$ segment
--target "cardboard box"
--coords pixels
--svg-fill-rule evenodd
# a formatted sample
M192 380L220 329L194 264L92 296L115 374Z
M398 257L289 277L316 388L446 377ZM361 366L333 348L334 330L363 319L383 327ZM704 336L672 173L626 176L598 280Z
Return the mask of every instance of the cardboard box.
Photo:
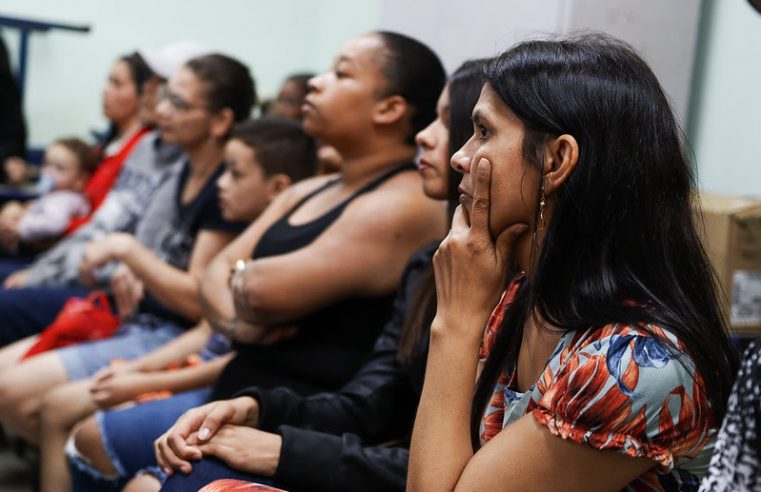
M761 199L725 196L708 193L702 193L699 198L705 227L704 242L726 296L724 308L729 321L730 330L735 334L754 335L761 334Z

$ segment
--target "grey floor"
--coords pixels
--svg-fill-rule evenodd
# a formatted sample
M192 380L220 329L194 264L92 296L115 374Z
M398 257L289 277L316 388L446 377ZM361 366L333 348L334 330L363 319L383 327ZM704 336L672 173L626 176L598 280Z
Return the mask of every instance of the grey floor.
M19 458L14 451L12 446L8 441L0 429L0 492L29 492L33 490L33 468L30 463Z

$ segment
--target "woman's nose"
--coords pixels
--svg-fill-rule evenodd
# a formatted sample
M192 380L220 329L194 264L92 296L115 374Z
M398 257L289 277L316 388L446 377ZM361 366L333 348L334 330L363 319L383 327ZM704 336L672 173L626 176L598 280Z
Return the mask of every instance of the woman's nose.
M458 172L463 173L469 172L470 167L471 158L465 150L465 146L453 154L450 161L451 166L454 170Z
M312 92L318 91L321 83L321 79L323 75L324 74L319 74L310 78L307 82L307 93Z
M421 147L428 149L432 148L436 145L432 140L432 132L429 131L433 123L416 134L415 139L416 144Z

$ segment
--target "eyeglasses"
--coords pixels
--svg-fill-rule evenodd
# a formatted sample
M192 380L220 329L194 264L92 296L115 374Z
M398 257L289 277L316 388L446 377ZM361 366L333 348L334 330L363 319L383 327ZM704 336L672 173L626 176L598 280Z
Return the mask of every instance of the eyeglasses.
M208 110L210 109L208 105L200 104L194 104L187 101L180 96L172 92L165 88L162 95L161 94L162 99L166 100L175 110L184 112L189 111L195 109Z

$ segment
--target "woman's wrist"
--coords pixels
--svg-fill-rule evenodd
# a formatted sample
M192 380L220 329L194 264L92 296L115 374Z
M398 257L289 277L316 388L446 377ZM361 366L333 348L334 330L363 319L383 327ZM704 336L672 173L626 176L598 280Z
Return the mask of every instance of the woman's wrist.
M266 476L270 477L274 476L278 469L282 447L282 436L274 433L266 433L264 438L267 442L262 446L265 451L261 459L262 473Z
M234 263L229 272L228 284L230 287L232 289L236 276L241 275L246 268L248 263L248 259L237 259Z
M111 260L118 260L128 264L129 267L129 258L131 251L132 253L138 243L132 235L127 233L118 233L113 236L112 250L110 257Z
M250 427L255 428L258 426L259 414L259 405L257 400L250 396L241 396L235 399L235 403L244 413L244 420L241 424Z
M431 324L431 340L443 341L448 340L454 340L459 344L480 346L488 319L481 321L479 317L464 318L460 317L442 316L437 314Z

